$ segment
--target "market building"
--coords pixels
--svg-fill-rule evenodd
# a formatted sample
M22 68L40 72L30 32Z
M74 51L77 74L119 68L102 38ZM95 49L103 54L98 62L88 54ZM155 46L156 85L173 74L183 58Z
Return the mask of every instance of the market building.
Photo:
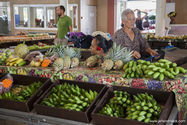
M25 0L0 0L0 112L0 125L31 125L38 124L54 125L58 124L105 125L123 124L148 125L153 123L164 125L187 125L187 31L186 0L33 0L29 1Z

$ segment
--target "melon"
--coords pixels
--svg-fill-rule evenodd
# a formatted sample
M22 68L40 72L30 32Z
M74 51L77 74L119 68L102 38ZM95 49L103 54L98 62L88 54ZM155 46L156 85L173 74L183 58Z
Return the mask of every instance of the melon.
M27 57L26 56L29 52L29 50L26 44L25 45L25 41L24 40L23 44L20 44L15 47L14 51L14 55L16 55L20 57L21 58Z

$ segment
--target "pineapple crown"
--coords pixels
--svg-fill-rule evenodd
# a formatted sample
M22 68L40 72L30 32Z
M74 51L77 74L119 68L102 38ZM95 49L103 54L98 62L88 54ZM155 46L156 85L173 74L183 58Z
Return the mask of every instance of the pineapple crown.
M71 58L75 57L80 58L81 58L81 49L74 49L70 47L66 46L66 48L64 48L64 55L66 56L67 55Z
M74 49L70 47L66 46L65 48L65 45L55 44L54 49L53 47L54 51L55 52L59 54L57 55L61 58L64 58L64 56L69 56L71 58L75 57L80 58L81 58L81 49Z
M114 42L112 47L107 54L106 53L105 59L110 59L114 61L121 60L125 63L131 60L132 60L132 52L134 52L126 49L128 48L124 47L123 47L120 45L117 46L115 42Z
M46 57L50 57L54 55L55 54L55 50L52 48L50 48L45 54Z

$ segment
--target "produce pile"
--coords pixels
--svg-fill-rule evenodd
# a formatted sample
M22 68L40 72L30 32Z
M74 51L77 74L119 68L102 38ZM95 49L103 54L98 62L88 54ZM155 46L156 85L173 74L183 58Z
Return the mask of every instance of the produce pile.
M123 47L120 45L117 46L115 42L114 42L112 47L109 51L104 58L104 62L103 62L101 67L102 67L103 70L108 71L112 69L112 68L116 70L119 70L123 68L124 64L131 60L132 60L132 52L134 51L130 51L126 49L128 48ZM99 60L99 57L97 56L93 56L89 57L86 61L86 66L88 66L90 68L96 65L98 60Z
M158 80L163 81L165 78L174 79L175 76L180 73L186 73L186 71L185 69L181 67L177 67L177 64L165 59L160 59L159 61L154 63L150 63L149 61L141 60L136 61L138 62L133 61L129 61L123 68L125 72L126 73L122 76L125 78L143 78L141 77L145 76L145 78L156 79L160 79Z
M4 52L0 54L3 56L0 56L0 64L2 65L4 63L8 66L22 66L26 64L26 63L23 59L29 52L29 51L26 45L23 43L24 44L20 44L17 46L16 47L14 50L13 54L10 49L9 49Z
M9 48L7 51L6 51L0 54L0 64L4 64L4 63L8 66L18 66L29 65L33 67L37 67L41 66L43 67L52 66L53 68L53 72L56 73L63 69L67 69L75 67L79 65L79 60L81 57L81 50L79 49L74 49L64 45L56 44L52 47L52 46L45 45L41 43L38 44L40 45L34 45L30 47L27 47L24 42L23 44L19 44L14 50L13 55ZM41 52L37 51L33 51L29 53L29 50L33 50L34 49L49 49L44 56ZM25 73L26 72L22 73L22 70L19 74L27 74Z
M29 51L37 50L42 49L48 49L52 47L53 46L47 45L43 46L39 46L35 44L32 46L30 46L28 47Z
M2 63L6 61L6 59L10 57L11 55L12 54L10 49L9 49L5 51L0 53L0 65L2 65Z
M130 98L130 94L126 92L120 91L114 91L114 97L110 99L108 104L106 104L106 106L102 108L99 114L103 115L107 115L113 117L118 117L133 120L137 120L141 122L144 122L149 123L151 119L152 120L158 120L162 111L162 108L157 102L154 98L153 95L149 95L146 93L140 93L136 95L133 95L133 99Z
M5 61L7 66L19 66L17 67L25 65L26 63L24 60L16 56L12 55L10 55L8 59Z
M43 102L42 100L41 104L53 107L56 107L64 109L72 110L81 111L85 112L92 102L94 101L98 94L96 91L82 89L78 86L76 85L72 85L65 83L63 84L59 84L52 88L52 89L49 96L43 99Z
M8 92L4 92L4 93L0 95L0 99L14 100L16 101L25 102L39 89L42 85L43 84L39 81L37 82L35 82L27 86L20 85L19 87L16 87L10 90L12 91Z
M148 33L145 37L145 39L148 39L146 40L151 39L163 40L167 39L180 40L182 40L187 39L187 35L177 36L179 35L171 36L164 36L162 37L158 35L159 36L154 36L154 34L150 33Z

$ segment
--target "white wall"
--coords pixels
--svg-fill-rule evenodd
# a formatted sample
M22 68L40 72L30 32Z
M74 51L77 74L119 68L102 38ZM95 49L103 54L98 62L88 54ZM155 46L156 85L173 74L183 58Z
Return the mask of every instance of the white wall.
M175 11L175 3L166 3L166 18L165 26L168 27L169 27L170 22L170 18L167 17L167 14L171 12L171 11Z

